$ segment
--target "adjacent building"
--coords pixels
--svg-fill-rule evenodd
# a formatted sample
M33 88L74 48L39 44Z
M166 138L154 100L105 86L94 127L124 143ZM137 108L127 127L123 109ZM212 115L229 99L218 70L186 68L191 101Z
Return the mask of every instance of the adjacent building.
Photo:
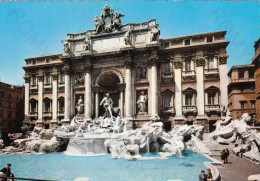
M259 39L255 42L254 46L255 50L255 55L252 60L252 64L254 64L255 68L255 74L254 72L255 81L256 91L255 89L256 105L256 121L259 122L260 122L260 39Z
M7 133L12 133L20 131L21 126L24 119L24 86L19 86L11 85L1 82L0 83L0 120L1 122L0 127L2 135L2 137L7 137Z
M254 70L255 66L251 64L249 65L244 65L232 66L228 74L229 83L228 88L228 107L230 112L233 119L239 119L242 115L244 113L248 113L253 117L256 113L255 85Z
M91 120L103 115L103 108L100 103L105 94L109 93L113 101L113 107L119 109L121 116L131 121L136 128L150 119L162 119L167 130L178 124L204 124L206 131L212 130L214 122L221 118L221 110L227 106L228 97L227 90L227 62L228 56L226 50L229 42L225 40L226 31L218 31L170 38L160 39L160 33L159 26L154 19L147 22L122 25L120 18L125 15L115 12L111 6L105 6L102 10L102 16L94 18L95 30L89 30L85 32L73 34L67 34L66 40L62 40L65 52L58 54L27 58L25 68L25 122L47 128L62 124L69 124L72 118L77 115L75 107L79 99L84 101L84 118ZM147 99L141 98L144 103L140 108L139 97L146 95Z

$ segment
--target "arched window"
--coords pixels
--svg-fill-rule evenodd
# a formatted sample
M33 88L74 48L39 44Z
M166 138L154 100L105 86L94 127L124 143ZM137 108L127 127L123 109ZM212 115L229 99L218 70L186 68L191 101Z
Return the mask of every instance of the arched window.
M196 90L195 90L191 88L188 88L184 90L183 93L184 102L184 106L195 106L196 104Z
M174 109L174 95L172 91L168 89L164 91L163 92L162 96L163 95L162 105L163 103L163 111L173 111Z
M32 99L31 98L29 102L30 108L30 113L37 113L38 111L37 104L37 100L33 98Z
M60 114L64 113L64 97L59 97L58 100L58 111Z
M46 97L46 98L43 99L44 106L43 104L44 107L42 108L44 108L43 111L44 112L49 113L47 112L51 112L51 99L50 99Z
M215 87L216 86L212 86L210 87L205 90L205 94L206 98L205 99L206 105L218 105L219 103L219 88Z

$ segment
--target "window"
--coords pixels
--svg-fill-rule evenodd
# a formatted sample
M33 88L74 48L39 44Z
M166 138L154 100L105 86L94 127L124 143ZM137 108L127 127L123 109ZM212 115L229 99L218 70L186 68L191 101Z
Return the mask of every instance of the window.
M239 71L239 79L244 79L244 71Z
M31 86L35 86L37 84L37 80L35 75L30 77L30 82Z
M0 118L3 118L3 113L4 112L0 111Z
M0 101L0 108L3 106L2 101Z
M189 93L187 94L185 94L185 105L192 105L193 94Z
M253 84L250 89L252 91L250 92L255 92L255 86Z
M251 109L255 109L256 108L255 105L255 100L250 100L251 105Z
M173 110L173 92L169 90L167 90L163 92L163 107L165 111L169 110Z
M9 93L8 97L11 98L12 98L11 94Z
M36 63L35 59L33 62L32 60L32 64L35 65Z
M16 99L19 99L19 96L17 94Z
M164 48L169 48L170 45L168 41L167 43L164 43Z
M8 109L11 109L11 103L9 101L8 105Z
M246 101L240 101L241 109L245 109L245 107Z
M210 43L208 42L213 42L213 37L207 37L207 42Z
M249 78L254 78L254 71L250 70L249 73Z
M45 84L50 84L51 82L51 77L49 73L47 73L47 75L46 73L44 77L45 79L44 78Z
M191 71L191 60L189 59L190 60L185 60L185 70L186 72Z
M166 76L171 76L172 74L172 67L170 62L166 62L165 64L164 62L163 69L163 75Z
M46 63L50 63L50 59L48 57L46 60Z
M37 100L33 99L31 99L30 102L30 112L32 113L36 113L37 111Z
M44 104L44 112L51 112L51 100L48 98L46 98L43 100Z
M190 39L186 40L185 41L185 45L190 45Z
M12 113L10 112L9 111L8 116L9 119L12 118Z
M214 57L209 57L207 63L207 69L213 69L214 67Z
M58 112L64 112L64 97L60 97L58 100Z
M0 98L3 97L4 97L4 92L0 92Z
M244 86L241 86L241 92L244 92L244 88L245 90Z
M65 81L65 77L64 73L61 73L60 76L60 80L59 81L60 83L64 83Z

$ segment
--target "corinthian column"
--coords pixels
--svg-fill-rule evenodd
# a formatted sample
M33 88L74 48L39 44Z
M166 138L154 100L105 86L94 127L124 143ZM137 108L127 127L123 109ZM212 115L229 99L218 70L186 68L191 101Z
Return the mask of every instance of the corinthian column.
M151 70L151 83L150 81L151 89L151 113L152 119L158 119L158 81L157 68L159 60L158 56L154 55L148 59L148 63L149 67Z
M197 119L205 119L205 106L204 83L204 74L205 58L201 56L195 58L196 68L197 88L196 86L197 92L197 104L198 114L196 118Z
M126 107L125 114L127 119L132 119L133 111L132 112L133 105L132 107L133 102L132 91L132 78L131 80L132 74L132 61L130 57L128 57L128 58L125 62L125 81L126 85L125 90L125 109Z
M53 90L52 94L53 92L52 105L52 114L51 127L53 127L57 126L58 122L57 121L57 99L58 99L57 95L58 97L57 93L58 85L57 87L58 82L57 84L58 75L57 74L53 74L52 77L53 81L52 82L52 92Z
M64 125L68 125L70 122L70 108L71 100L70 95L71 97L70 92L70 72L68 68L66 68L64 72L65 72L65 108L64 119L62 120L62 124Z
M175 109L176 113L174 119L174 120L179 121L183 121L184 119L182 109L183 104L182 99L183 98L182 93L182 67L183 63L182 62L181 57L176 57L173 62L174 66L174 70L175 88Z
M86 64L85 71L86 71L85 78L85 96L84 100L85 106L85 119L90 120L91 120L92 106L92 99L91 84L92 80L91 79L91 66L89 63L87 66Z
M42 127L43 125L43 119L42 121L43 115L43 78L45 77L41 76L38 76L38 121L37 119L36 124L38 127Z
M30 78L28 77L24 77L25 81L25 104L24 111L25 117L23 121L23 124L28 124L29 120L28 118L29 114L29 97L30 95L29 90L29 86Z
M221 107L225 106L227 108L228 97L227 86L227 63L228 55L221 55L218 57L219 61L219 67L220 83L220 99Z

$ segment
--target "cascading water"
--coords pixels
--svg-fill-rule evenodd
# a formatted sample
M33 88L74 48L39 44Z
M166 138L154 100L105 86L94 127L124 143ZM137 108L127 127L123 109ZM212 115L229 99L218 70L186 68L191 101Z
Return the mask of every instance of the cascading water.
M67 154L72 155L92 155L107 154L107 149L103 142L106 140L100 139L95 139L79 138L75 137L70 139L66 152Z
M150 150L149 145L149 137L147 137L146 147L147 151L147 153L150 153L150 151L149 148Z

